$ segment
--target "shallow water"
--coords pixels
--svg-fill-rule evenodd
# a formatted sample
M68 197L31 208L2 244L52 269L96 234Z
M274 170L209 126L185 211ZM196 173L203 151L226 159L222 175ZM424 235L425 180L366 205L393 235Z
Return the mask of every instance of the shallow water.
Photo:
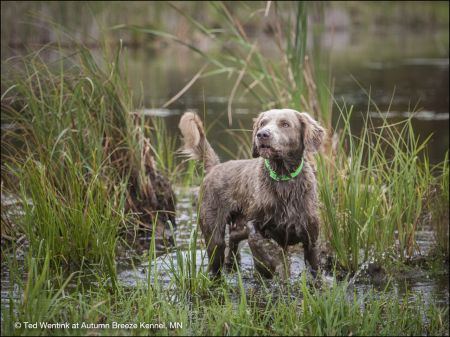
M118 276L119 281L123 286L133 288L139 286L146 287L149 281L153 285L156 277L159 285L166 289L174 289L178 286L173 281L173 271L186 266L191 262L192 252L188 250L192 238L191 234L197 225L196 218L196 198L198 191L197 187L189 190L176 188L177 200L177 222L178 226L175 230L175 237L177 249L167 253L159 251L155 263L148 263L146 257L136 259L136 255L144 254L144 251L129 250L121 254L117 264ZM448 265L443 265L438 271L433 272L414 266L391 277L381 277L365 274L367 264L350 279L348 291L349 301L355 293L359 301L363 304L365 295L374 290L377 297L377 291L386 291L392 296L402 299L408 296L405 300L412 301L423 300L427 305L431 303L444 307L448 307L449 303ZM248 293L269 293L275 297L286 296L283 286L278 280L266 280L263 285L259 279L254 273L252 256L247 243L242 241L240 249L241 257L240 274L244 287ZM291 284L297 283L304 272L310 277L304 261L301 245L290 247L288 254L288 258L290 265L290 277L287 281ZM2 263L1 274L1 303L4 308L8 308L11 294L14 301L20 301L22 296L17 285L11 285L9 279L9 271L6 263ZM417 242L420 248L420 256L425 256L434 245L434 234L430 227L417 232ZM21 216L21 212L17 205L18 200L14 196L2 194L2 211L9 216ZM197 271L201 269L206 271L208 260L199 232L197 239L195 254L195 263ZM239 278L236 272L225 273L224 281L232 288L239 289ZM321 278L322 282L332 286L336 280L331 273L324 273ZM23 269L24 253L22 249L17 251L17 259L22 275L26 275ZM302 295L293 291L290 296L296 297ZM232 298L239 302L238 296L230 294ZM178 264L181 259L183 266ZM145 242L149 239L141 238Z
M155 276L161 286L169 288L176 286L172 282L173 270L179 269L178 260L181 255L184 267L191 262L191 253L188 249L193 229L197 226L196 219L196 213L192 211L192 202L195 198L196 189L181 193L181 189L177 189L178 198L177 211L177 222L178 226L175 230L176 244L179 248L179 255L174 251L166 254L161 252L155 263L144 262L132 265L126 260L122 260L118 265L118 278L122 284L131 287L135 287L139 284L145 286L149 277L151 283L155 282ZM366 265L350 279L351 290L355 290L356 294L361 297L371 289L380 290L387 289L393 296L402 297L408 293L410 301L421 297L427 303L437 303L443 306L449 306L448 266L443 265L440 271L436 273L416 267L411 267L408 272L403 272L396 275L381 277L377 275L368 275L365 271ZM252 256L248 245L245 240L240 247L241 260L240 267L240 272L245 290L259 289L260 285L254 273ZM303 250L300 244L289 248L288 256L290 267L290 276L288 282L293 283L297 282L303 273L309 274L303 258ZM417 256L426 256L434 244L434 232L429 228L425 228L417 233L417 243L420 248L420 252ZM197 238L197 248L195 254L195 260L196 270L206 270L208 263L208 258L202 244L200 232ZM231 272L225 275L226 282L233 286L238 286L238 274ZM322 280L331 286L333 283L333 275L324 273ZM278 281L268 281L268 285L276 292Z

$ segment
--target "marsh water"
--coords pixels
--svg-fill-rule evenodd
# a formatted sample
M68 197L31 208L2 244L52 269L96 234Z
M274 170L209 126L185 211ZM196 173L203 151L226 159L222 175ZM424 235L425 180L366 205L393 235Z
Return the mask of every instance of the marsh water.
M424 139L432 134L428 149L431 161L435 163L442 161L449 146L449 86L448 31L427 31L419 28L415 30L373 31L338 31L331 34L324 34L322 41L324 52L329 53L336 100L354 106L352 125L357 132L368 113L377 119L376 108L368 105L368 92L382 113L394 121L410 116L413 110L413 122L416 132ZM227 114L228 99L236 79L225 76L200 79L182 96L166 108L160 107L180 91L202 67L205 62L183 47L171 45L165 48L131 48L126 51L130 82L135 92L141 92L143 98L142 107L147 115L158 116L164 120L173 136L178 137L178 121L184 111L193 109L205 117L210 141L222 160L230 159L237 144L231 129L250 129L253 119L262 108L250 96L237 96L233 104L233 125L228 125ZM439 272L415 267L391 280L388 287L393 296L402 296L408 288L412 297L422 296L428 302L433 301L449 307L448 265L443 265ZM195 193L178 190L176 244L180 249L188 247L192 229L196 224L194 200ZM145 284L151 266L144 262L132 264L130 259L123 257L118 261L119 280L124 284L132 287L141 282ZM176 267L176 252L159 255L156 261L157 276L162 283L170 288L170 269ZM253 274L253 263L248 246L244 243L241 249L241 269L245 287L250 288L258 287ZM291 275L290 281L294 282L306 270L301 247L295 247L290 251ZM432 229L423 228L416 234L422 255L426 255L434 241ZM370 288L387 286L386 278L378 282L362 279L354 281L357 293L363 294ZM2 303L7 303L9 296L8 272L2 265ZM199 243L197 253L197 266L207 266L207 260L198 235ZM12 212L20 212L14 205L14 198L2 197L2 213L8 206ZM236 274L227 276L228 282L237 282ZM270 51L270 46L263 46Z
M197 196L196 189L185 190L178 187L177 193L180 197L177 206L177 227L175 231L176 248L167 253L159 251L158 256L152 264L146 259L142 262L138 262L124 254L118 263L118 275L120 282L129 287L146 286L149 277L153 285L154 277L158 277L158 283L167 288L177 287L173 282L173 271L183 267L177 265L180 253L184 264L193 262L192 257L192 251L188 251L192 238L191 234L197 225L196 211L192 211ZM415 264L395 275L388 275L383 272L377 273L369 272L370 268L364 266L350 278L350 295L354 290L361 299L369 290L386 290L394 296L401 298L408 294L408 300L416 301L419 297L427 303L437 303L445 307L449 305L448 266L438 267L438 270L421 266ZM239 268L245 290L256 292L261 291L267 287L274 292L278 291L279 282L266 280L264 287L258 277L254 272L252 256L248 245L245 241L240 244L241 259ZM309 272L305 264L301 244L289 248L288 257L290 268L290 276L288 280L292 284L298 282L304 273L309 277ZM431 228L424 228L417 233L417 242L420 250L414 258L426 256L434 244L434 237ZM195 257L195 265L197 270L207 270L208 260L200 234L197 238ZM225 273L225 280L232 286L239 287L238 273L234 272ZM322 281L332 286L335 278L331 271L324 271L322 275Z
M428 149L430 159L434 164L442 161L449 146L449 102L448 95L449 85L448 32L400 31L359 32L345 32L334 34L324 34L322 41L325 53L329 53L334 95L337 104L353 105L352 126L355 134L361 129L367 114L376 119L380 117L378 110L393 122L412 116L413 125L422 140L432 134ZM216 76L200 79L183 95L167 108L159 108L183 88L204 64L204 60L192 56L191 52L180 46L173 47L156 51L130 50L128 63L131 81L136 92L143 92L143 103L145 114L163 117L174 136L180 135L177 127L180 116L185 110L193 110L202 115L209 127L209 140L222 159L226 161L237 147L233 130L252 128L252 119L262 110L260 104L248 94L242 97L237 95L232 106L233 116L233 125L229 125L227 115L228 100L236 77ZM333 128L338 118L336 106L333 111ZM369 105L369 97L377 106Z
M119 282L126 287L147 286L149 278L152 285L156 277L160 286L167 289L172 289L177 286L173 282L173 271L183 267L178 265L180 256L183 261L184 269L188 263L195 263L196 270L207 270L208 260L200 234L197 238L195 254L195 262L192 259L192 251L188 250L192 243L192 234L197 225L197 218L195 207L198 189L188 189L179 187L175 189L178 196L177 211L177 226L174 231L175 245L169 252L157 249L156 253L157 257L153 263L146 256L150 242L149 237L138 237L141 249L132 249L119 252L117 264L118 278ZM423 300L425 304L434 303L448 308L449 302L448 265L444 265L431 268L415 263L395 275L388 275L383 272L371 273L367 263L358 271L350 277L349 300L354 293L362 300L367 293L372 290L386 291L393 296L400 298L407 296L407 301ZM240 246L241 259L239 269L244 288L253 293L268 291L278 296L280 289L278 281L265 280L264 285L254 272L252 255L245 240ZM288 255L290 275L287 282L293 284L299 281L303 274L310 278L309 272L305 264L301 244L289 248ZM9 271L6 264L2 264L1 293L2 306L8 307L12 290L13 298L20 299L22 295L9 282ZM417 242L419 249L415 257L419 260L427 255L434 244L434 235L431 229L426 227L417 232ZM21 212L16 197L2 195L2 206L9 215L20 216ZM239 287L238 273L234 272L225 273L225 281L232 287ZM330 271L323 271L321 278L322 282L332 286L337 277ZM21 249L16 251L17 258L21 262L24 258L24 253ZM135 258L140 254L144 258ZM302 294L290 294L295 297ZM25 278L26 273L22 270Z
M431 160L436 163L441 161L449 146L449 111L448 92L449 86L448 33L426 33L418 31L376 32L370 35L344 31L334 36L324 36L322 43L329 52L334 81L334 94L338 102L354 106L352 125L357 133L368 113L377 118L376 108L368 105L368 94L382 112L394 122L409 116L411 111L415 111L413 121L416 132L424 139L433 133L428 149ZM144 112L148 115L161 117L174 137L179 135L177 127L180 116L186 110L198 111L206 121L210 141L223 161L239 155L235 151L237 144L232 129L250 129L254 118L261 109L257 102L247 95L236 99L233 105L233 125L228 125L227 112L228 99L235 80L225 76L200 79L183 95L167 108L159 108L183 88L203 64L203 60L194 57L182 47L172 46L171 48L159 50L129 50L128 64L131 82L137 92L144 87L143 98ZM436 302L448 307L448 265L437 272L415 267L391 279L370 276L365 278L364 270L352 280L357 293L362 295L372 288L384 289L387 285L392 295L402 297L408 289L412 300L420 295L427 302ZM195 193L178 190L176 244L178 248L188 247L193 228L196 224ZM146 282L148 276L154 277L155 265L141 264L131 264L125 259L119 263L119 279L125 284L131 286ZM170 281L172 268L177 268L177 253L161 254L156 261L156 274L160 282L169 287L173 286ZM250 289L259 288L253 273L253 262L248 245L244 242L241 247L241 263L240 268L245 288ZM289 251L290 282L295 282L306 270L301 247L295 246ZM417 235L420 252L424 257L434 245L434 235L431 228L422 228ZM199 268L207 268L207 259L199 233L195 264ZM227 281L237 285L237 274L227 274ZM332 275L327 275L326 282L332 282Z
M413 126L423 140L432 134L427 151L432 164L442 161L449 146L449 34L448 29L434 29L428 26L406 27L399 24L387 27L380 25L370 28L328 28L320 35L319 46L321 55L326 55L326 67L331 74L330 83L337 105L354 106L351 123L355 134L359 132L367 115L379 119L378 109L393 122L412 116ZM249 92L244 95L238 89L232 105L233 124L229 125L227 115L228 103L232 89L236 82L236 75L225 74L200 78L182 95L166 108L161 107L183 89L206 63L205 59L194 53L189 48L162 40L154 41L148 36L150 43L126 44L124 50L129 81L136 98L136 104L146 115L159 116L164 120L172 135L179 137L177 126L181 114L187 110L196 111L204 117L210 135L209 139L223 161L230 159L236 148L235 129L251 129L253 119L263 108ZM35 43L40 40L54 42L56 34L50 31L30 30L30 26L11 22L12 28L2 24L2 60L26 52L22 45L16 41L17 36L25 35L23 43L27 42ZM249 37L256 41L263 54L275 61L281 56L270 35L260 32L253 32ZM84 22L82 31L75 18L69 19L61 19L61 25L73 26L78 37L91 36L83 29L96 24L87 18L79 18ZM193 37L202 50L212 55L222 53L222 45ZM100 43L92 43L88 46L101 57ZM120 12L114 12L114 5L111 10L118 23L122 23ZM339 116L335 106L333 110L333 128ZM122 37L122 32L112 38L113 46ZM336 10L331 10L324 17L336 16ZM102 33L97 28L92 28L94 37ZM5 5L5 20L9 9L14 7ZM2 67L2 76L8 71L7 67ZM377 106L368 104L370 98ZM70 42L66 47L71 51Z

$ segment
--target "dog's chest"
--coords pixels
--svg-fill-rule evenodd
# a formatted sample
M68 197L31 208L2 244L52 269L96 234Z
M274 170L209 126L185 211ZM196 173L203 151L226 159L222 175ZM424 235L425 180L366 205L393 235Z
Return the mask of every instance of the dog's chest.
M312 190L303 184L299 183L279 183L279 184L265 185L264 198L259 198L258 211L255 217L259 226L261 233L265 233L265 236L271 237L280 243L292 244L298 242L298 238L302 235L303 229L308 220L308 205Z
M298 221L306 211L305 206L305 201L307 200L307 196L304 190L295 185L296 189L288 186L284 189L280 189L269 191L273 193L267 193L264 201L260 207L260 213L263 217L265 222L276 222L278 226L285 225L298 222Z

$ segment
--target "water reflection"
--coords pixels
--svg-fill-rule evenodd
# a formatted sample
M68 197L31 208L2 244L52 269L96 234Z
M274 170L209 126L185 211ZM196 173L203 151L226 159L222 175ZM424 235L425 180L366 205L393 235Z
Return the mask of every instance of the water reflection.
M426 35L402 31L396 35L389 32L383 34L365 35L363 39L356 33L357 38L348 40L345 48L339 48L334 44L325 51L330 53L331 67L334 80L334 95L338 104L354 105L352 124L356 133L362 127L364 117L378 109L394 121L413 115L413 125L422 140L433 134L428 150L432 163L441 162L449 146L449 101L448 97L449 81L448 41L439 36L431 39ZM203 64L204 60L195 57L180 46L173 46L169 49L159 51L150 58L142 49L130 50L129 63L132 83L137 93L142 84L145 108L155 109L161 106L180 91ZM166 111L149 110L157 115L164 116L173 134L179 136L177 126L180 115L187 110L192 110L204 115L206 125L210 125L210 141L223 160L230 159L230 154L218 148L220 144L232 151L236 144L225 129L230 128L226 115L229 96L236 78L223 75L200 79ZM247 93L246 97L237 95L233 105L234 118L232 128L251 128L252 120L261 110L260 104ZM368 105L369 98L377 105ZM333 120L337 120L336 107Z

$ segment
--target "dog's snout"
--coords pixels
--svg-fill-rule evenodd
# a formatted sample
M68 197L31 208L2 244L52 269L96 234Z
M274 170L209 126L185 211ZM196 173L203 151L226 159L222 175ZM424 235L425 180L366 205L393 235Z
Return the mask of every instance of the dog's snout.
M270 130L266 129L264 129L257 132L257 138L260 139L269 139L271 136Z

